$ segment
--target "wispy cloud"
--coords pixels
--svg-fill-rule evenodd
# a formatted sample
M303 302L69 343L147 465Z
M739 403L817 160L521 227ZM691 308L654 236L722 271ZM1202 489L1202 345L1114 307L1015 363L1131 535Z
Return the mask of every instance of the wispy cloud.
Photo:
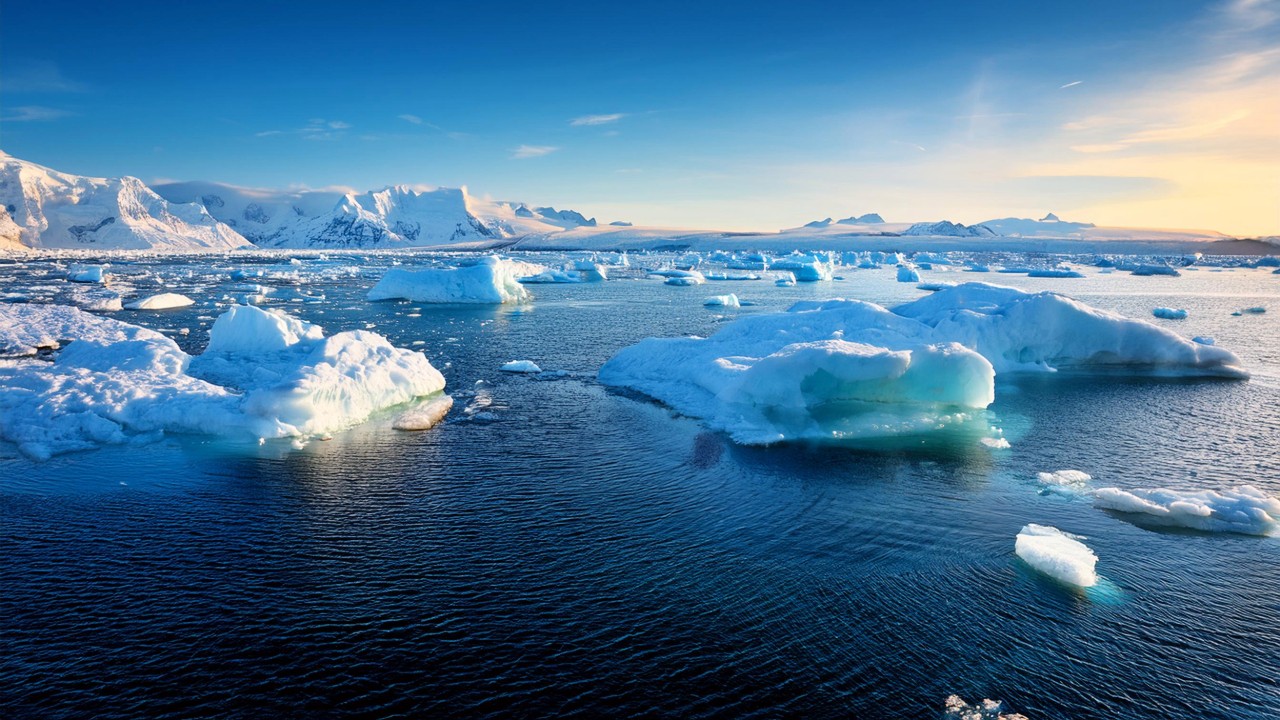
M45 61L12 62L5 70L3 81L3 88L6 93L30 93L35 94L78 93L85 92L89 89L85 84L65 77L57 64Z
M560 149L559 147L553 146L543 146L521 145L512 151L511 159L526 159L546 156Z
M19 106L11 108L11 113L0 118L0 122L23 122L46 121L54 120L72 115L70 111L47 107L30 105L32 106Z
M1060 86L1059 89L1065 89L1077 86L1083 83L1080 79L1075 81L1069 82Z
M1075 145L1071 146L1071 150L1080 153L1090 154L1115 152L1126 149L1128 145L1121 143L1101 143L1099 144L1089 144Z
M329 120L321 118L314 118L309 120L306 126L289 130L272 129L258 132L253 135L260 138L287 135L294 135L306 140L329 140L336 139L345 135L345 131L354 127L349 123L339 120Z
M583 116L572 119L569 123L572 126L595 126L615 123L628 115L625 113L615 113L611 114L600 114Z
M411 114L406 113L396 116L400 119L415 125L422 125L424 121L421 117Z

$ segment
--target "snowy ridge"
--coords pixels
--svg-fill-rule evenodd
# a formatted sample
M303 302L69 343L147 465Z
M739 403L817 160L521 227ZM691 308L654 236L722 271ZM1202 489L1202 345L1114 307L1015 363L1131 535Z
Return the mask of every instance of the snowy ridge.
M157 194L136 178L93 178L62 173L0 153L0 247L114 249L143 250L227 250L247 247L251 244L233 229L215 219L201 204L171 202Z

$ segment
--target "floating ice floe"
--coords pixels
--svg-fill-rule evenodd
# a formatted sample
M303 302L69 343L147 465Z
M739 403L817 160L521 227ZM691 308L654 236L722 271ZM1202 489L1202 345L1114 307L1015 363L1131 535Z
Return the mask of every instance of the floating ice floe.
M72 265L68 271L67 279L72 282L87 283L104 283L106 267L102 265Z
M1188 311L1184 309L1177 309L1165 307L1155 307L1151 313L1157 318L1175 320L1184 319L1188 318Z
M1098 558L1079 538L1052 527L1028 523L1018 534L1015 543L1015 553L1035 569L1066 584L1082 587L1090 587L1096 584L1098 579L1094 569Z
M517 279L539 273L544 268L487 255L470 265L453 268L432 268L413 270L396 267L389 269L368 294L368 300L406 299L416 302L437 303L501 304L528 301L531 296Z
M899 265L897 269L897 281L905 283L919 283L921 279L917 270L911 266L905 265Z
M1228 490L1181 491L1166 489L1140 489L1124 490L1112 487L1097 490L1094 495L1096 507L1124 513L1141 514L1142 519L1157 525L1173 526L1213 532L1229 532L1254 535L1280 535L1280 500L1250 485L1244 485Z
M790 287L796 285L796 276L789 272L785 272L778 276L775 281L775 285L779 287Z
M704 301L704 306L713 307L741 307L741 304L736 294L712 296Z
M154 439L167 432L195 433L247 439L308 436L334 432L364 421L377 411L444 390L444 378L421 353L393 347L382 336L366 331L349 331L325 337L319 327L274 311L239 306L222 315L211 330L210 349L193 358L161 333L63 306L0 305L0 347L32 348L69 342L50 362L38 359L0 360L0 438L16 444L23 453L35 458L112 443Z
M1017 713L1001 713L1002 702L988 699L984 699L980 702L971 705L955 694L946 698L944 717L948 720L1028 720L1027 716Z
M797 282L811 282L831 280L833 275L834 267L832 263L820 257L813 255L796 255L776 260L772 265L772 269L789 271Z
M1055 490L1070 493L1080 492L1087 489L1092 478L1089 474L1076 470L1067 469L1050 472L1037 472L1037 481L1048 490Z
M184 295L173 293L162 293L125 304L124 309L135 310L159 310L181 308L193 305L195 301Z
M649 338L619 352L598 371L603 384L637 390L750 445L804 439L854 441L955 431L994 400L994 379L996 372L1072 370L1247 378L1235 355L1225 350L1194 343L1160 327L1101 311L1061 296L972 283L948 288L891 311L875 304L853 300L796 303L786 312L743 317L727 324L709 338Z
M529 360L518 360L511 361L503 365L500 369L505 372L516 373L540 373L541 369L537 364Z

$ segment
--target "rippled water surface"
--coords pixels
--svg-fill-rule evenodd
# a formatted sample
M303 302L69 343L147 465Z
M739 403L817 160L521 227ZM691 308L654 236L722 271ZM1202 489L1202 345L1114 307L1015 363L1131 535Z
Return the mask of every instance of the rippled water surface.
M1247 482L1280 494L1280 278L1265 270L1200 268L1173 279L1096 273L1075 281L928 271L925 280L986 280L1065 292L1097 306L1144 318L1157 304L1190 309L1185 321L1156 321L1186 335L1210 335L1239 354L1255 378L1245 383L1035 377L1001 381L990 413L1013 443L1009 451L967 446L876 452L807 446L742 448L650 402L598 386L593 373L613 352L646 336L707 334L734 315L782 309L796 299L844 296L892 304L923 294L883 271L849 271L843 280L780 289L765 281L672 288L638 274L603 284L534 287L535 303L523 309L364 303L363 295L389 263L386 258L306 258L300 267L272 261L264 286L292 286L324 301L275 303L332 331L370 327L406 347L415 341L444 372L457 404L447 423L425 433L396 433L383 419L298 450L285 442L245 447L193 436L66 455L38 464L0 447L0 715L7 717L606 716L884 718L935 716L947 694L995 698L1032 718L1276 718L1280 712L1280 539L1161 531L1094 509L1086 498L1041 494L1035 472L1075 467L1117 487L1222 488ZM202 300L195 308L165 313L114 313L119 319L173 331L186 350L199 352L216 308L203 304L237 292L228 274L250 261L205 259L118 265L118 277L144 293L164 285ZM1035 573L1013 554L1014 535L1029 521L1087 536L1104 582L1086 592L1072 591ZM63 273L51 264L0 265L2 289L40 301L61 293ZM506 375L496 369L513 358L569 373L557 379ZM729 311L702 308L703 298L728 291L760 305ZM468 420L465 408L486 405L495 421ZM1233 317L1231 311L1257 304L1271 312Z

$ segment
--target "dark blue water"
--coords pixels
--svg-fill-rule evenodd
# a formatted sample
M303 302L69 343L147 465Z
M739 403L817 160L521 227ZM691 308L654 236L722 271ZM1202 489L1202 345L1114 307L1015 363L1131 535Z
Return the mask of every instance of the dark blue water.
M603 716L891 718L936 716L946 696L995 697L1032 718L1275 718L1280 713L1280 543L1271 538L1156 531L1096 510L1084 499L1039 493L1035 472L1071 467L1091 472L1097 485L1219 487L1247 482L1280 492L1280 391L1275 384L1273 318L1231 318L1225 310L1246 301L1189 287L1211 334L1255 339L1236 347L1262 377L1249 383L1028 378L1001 386L991 412L1014 444L1009 452L957 446L877 453L804 446L743 449L651 403L597 386L593 371L618 348L645 336L712 332L723 315L700 307L702 297L733 290L772 309L803 296L912 297L918 292L879 278L783 289L757 282L674 289L640 279L577 287L538 287L532 311L360 302L377 268L304 286L327 294L325 303L282 306L333 331L371 325L401 345L420 340L458 399L448 423L425 433L398 433L377 422L296 451L283 442L247 449L193 436L67 455L36 464L8 450L0 461L0 715L7 717L460 717ZM1087 536L1105 581L1085 594L1034 573L1013 555L1013 536L1031 521ZM204 263L147 267L140 289L164 279L214 298L222 281ZM179 341L198 351L208 307L168 315L115 314L153 327L194 328ZM1126 295L1097 277L1090 303L1144 306L1171 287L1142 284ZM571 372L557 381L502 374L496 368L513 358ZM465 420L474 392L492 401L493 423ZM1241 296L1268 298L1259 274L1240 278ZM13 270L12 282L39 283Z

